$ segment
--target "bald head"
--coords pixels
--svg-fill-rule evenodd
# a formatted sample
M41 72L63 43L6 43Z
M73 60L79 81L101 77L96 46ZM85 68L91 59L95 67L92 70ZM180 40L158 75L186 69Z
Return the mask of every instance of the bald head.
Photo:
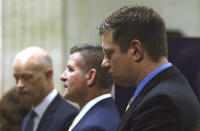
M38 47L30 47L28 48L27 48L23 50L17 54L14 60L13 65L17 64L21 63L19 64L25 65L29 67L30 66L37 70L41 70L50 69L52 68L52 61L50 57L47 52L42 49Z
M30 47L23 50L17 54L14 60L13 64L14 76L16 80L16 86L19 92L26 102L31 103L35 106L37 105L52 91L53 87L52 76L53 76L52 65L52 61L50 57L47 52L42 49L38 47Z

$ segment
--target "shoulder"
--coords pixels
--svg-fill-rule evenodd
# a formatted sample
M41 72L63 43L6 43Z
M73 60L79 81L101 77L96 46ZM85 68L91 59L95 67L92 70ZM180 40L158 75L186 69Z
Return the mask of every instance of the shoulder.
M85 115L80 121L77 125L80 129L87 127L87 128L92 127L100 127L105 129L109 131L111 131L115 129L119 123L120 119L120 116L118 111L117 108L110 99L106 99L102 101L93 106Z
M78 109L67 101L67 100L64 99L58 94L54 100L52 102L50 106L57 108L55 109L59 111L62 110L65 112L71 113L69 112L74 112L78 113Z
M162 100L174 102L188 102L190 103L197 102L197 98L192 89L192 88L184 77L179 73L179 74L171 76L172 77L166 78L164 79L157 84L144 96L144 100L155 99L161 98L159 99Z
M143 95L145 100L156 98L157 99L158 97L165 98L164 100L175 101L179 101L186 100L192 101L196 99L196 97L191 87L188 82L178 69L174 66L172 66L165 70L160 73L147 83L145 87L144 87L146 91L145 95ZM185 97L186 96L188 97Z
M53 130L68 129L70 126L73 120L76 116L78 113L78 109L73 106L63 99L61 96L57 95L56 97L48 107L43 116L40 122L40 125L43 125L48 123L48 127L51 127L52 129Z
M197 98L192 90L192 89L184 78L181 74L176 74L178 75L173 75L164 79L161 80L158 84L154 85L152 89L147 92L146 94L140 95L140 99L136 102L134 109L130 112L131 117L130 122L138 123L139 127L135 127L135 128L139 128L148 127L147 125L153 125L158 129L162 129L162 123L166 123L164 124L167 125L169 130L178 129L176 130L181 130L182 128L186 129L191 130L193 125L200 119L200 106ZM173 124L177 127L172 127L171 124ZM157 124L156 124L152 121L157 121ZM189 115L188 112L192 112ZM134 119L137 118L139 119Z
M115 118L119 117L119 114L118 109L113 99L112 98L108 98L106 99L105 99L97 103L89 110L88 114L92 114L100 117L104 117L108 118L107 114L108 115L110 116L109 118L113 119L110 117L117 117Z
M65 100L58 94L54 99L47 109L45 113L45 115L53 115L54 119L61 120L62 120L66 119L71 121L72 120L73 120L78 113L78 109L69 103Z

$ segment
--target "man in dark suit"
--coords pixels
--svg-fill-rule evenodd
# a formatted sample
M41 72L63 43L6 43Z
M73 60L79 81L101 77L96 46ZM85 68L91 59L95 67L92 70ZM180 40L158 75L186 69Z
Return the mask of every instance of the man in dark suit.
M72 124L69 129L69 131L114 131L118 125L120 118L118 110L111 96L111 90L113 83L112 77L108 74L106 69L101 68L101 63L104 56L102 48L100 45L90 44L80 44L82 45L75 46L71 49L70 56L67 64L67 68L61 76L61 80L64 81L64 85L65 89L64 96L65 98L70 100L79 104L81 110L77 117L74 120Z
M42 49L38 47L29 47L17 54L13 63L14 75L16 82L16 86L21 98L26 102L32 105L32 108L29 114L25 118L22 125L22 131L63 131L68 129L76 115L78 114L78 110L63 99L59 94L55 88L54 90L53 81L53 75L52 62L50 57L47 52Z
M135 86L136 90L128 105L127 110L124 115L117 130L122 131L193 131L200 119L200 106L198 100L187 81L183 76L167 59L168 54L167 47L167 39L165 25L163 20L160 15L156 13L153 9L143 6L125 6L116 11L106 18L99 28L99 32L102 37L102 44L105 55L102 63L102 67L107 68L109 73L112 75L117 83L125 87Z

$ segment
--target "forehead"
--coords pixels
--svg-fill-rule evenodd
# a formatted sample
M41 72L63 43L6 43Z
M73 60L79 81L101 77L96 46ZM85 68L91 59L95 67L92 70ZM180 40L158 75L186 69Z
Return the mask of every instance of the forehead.
M33 70L26 69L22 68L15 68L13 74L15 76L22 76L26 75L33 76L39 74L37 72L33 72Z
M28 74L37 73L36 70L36 68L35 63L25 62L20 59L18 59L14 62L13 67L14 73L16 74L20 73L18 74Z
M118 45L113 42L112 37L112 32L108 32L102 35L102 47L104 51L109 50L119 50L120 49Z
M69 56L69 59L67 65L73 66L77 66L78 64L81 60L81 54L78 52L76 52L72 54Z

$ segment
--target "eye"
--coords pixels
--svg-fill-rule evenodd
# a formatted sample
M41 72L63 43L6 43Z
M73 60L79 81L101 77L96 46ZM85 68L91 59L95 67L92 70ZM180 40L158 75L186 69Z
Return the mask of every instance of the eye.
M73 72L75 70L70 66L68 66L68 70L69 72Z
M105 56L109 59L111 59L113 52L113 50L105 50Z
M22 79L26 81L28 81L32 79L33 77L33 76L28 74L24 74L23 76L22 74Z
M17 83L19 79L19 77L17 75L14 75L14 77L16 81Z

